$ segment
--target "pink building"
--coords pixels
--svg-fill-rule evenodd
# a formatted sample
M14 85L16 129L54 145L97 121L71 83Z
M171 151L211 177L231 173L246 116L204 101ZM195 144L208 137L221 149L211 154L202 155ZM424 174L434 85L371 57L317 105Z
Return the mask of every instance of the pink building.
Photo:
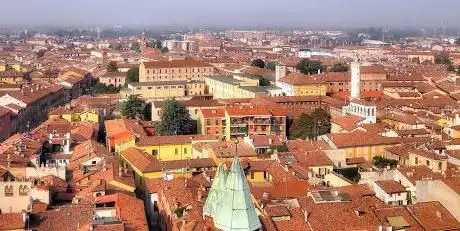
M100 83L104 84L108 86L112 84L113 85L116 87L120 86L124 86L124 85L126 81L127 73L125 72L108 72L101 76L99 78Z

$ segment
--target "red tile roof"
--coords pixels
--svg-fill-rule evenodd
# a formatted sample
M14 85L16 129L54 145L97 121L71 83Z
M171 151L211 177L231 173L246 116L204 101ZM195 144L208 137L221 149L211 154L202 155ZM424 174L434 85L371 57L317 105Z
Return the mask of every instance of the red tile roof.
M460 229L460 224L444 206L440 202L435 201L431 202L423 202L412 205L408 205L407 208L411 213L419 222L424 229L429 230L451 230Z
M379 181L375 181L375 182L378 186L379 187L388 194L392 194L396 193L405 192L406 190L404 186L402 184L397 182L393 180L383 180Z
M144 62L145 67L148 68L182 68L201 67L213 67L209 64L201 61L189 59L184 59L186 60L175 60L169 61L149 62Z
M280 82L282 82L294 85L300 85L319 84L325 84L325 83L324 79L316 77L317 76L308 76L303 74L297 73L292 72L278 80Z
M2 213L4 214L0 214L0 230L22 230L27 227L25 227L25 221L24 217L25 215L21 213Z

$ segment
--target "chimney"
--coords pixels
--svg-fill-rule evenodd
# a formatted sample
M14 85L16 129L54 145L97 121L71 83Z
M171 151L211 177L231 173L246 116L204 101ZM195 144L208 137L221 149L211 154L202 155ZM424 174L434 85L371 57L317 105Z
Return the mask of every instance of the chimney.
M119 168L119 172L118 173L119 177L122 177L123 169L123 168L120 163Z
M128 173L128 168L126 167L124 167L123 171L126 176Z
M318 69L318 74L321 74L321 69Z

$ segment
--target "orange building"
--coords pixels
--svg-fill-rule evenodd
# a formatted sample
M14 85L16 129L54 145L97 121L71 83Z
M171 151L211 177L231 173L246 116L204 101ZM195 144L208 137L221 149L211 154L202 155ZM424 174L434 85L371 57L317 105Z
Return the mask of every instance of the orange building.
M225 123L226 125L225 116L225 109L223 108L212 109L206 108L208 109L202 108L201 111L200 118L199 122L201 126L201 133L204 134L209 135L213 135L217 138L221 138L225 136Z

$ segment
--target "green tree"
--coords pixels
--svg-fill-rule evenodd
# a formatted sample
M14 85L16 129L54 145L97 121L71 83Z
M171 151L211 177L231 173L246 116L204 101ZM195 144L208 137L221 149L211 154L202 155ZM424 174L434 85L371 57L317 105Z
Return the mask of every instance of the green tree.
M256 59L252 61L251 66L255 67L264 68L265 68L265 62L261 59Z
M118 70L117 62L113 61L110 61L106 68L107 72L117 72Z
M163 47L161 48L160 49L161 53L165 53L169 52L169 49L167 47Z
M318 70L324 71L325 67L319 61L315 61L307 59L303 59L297 64L296 68L302 73L307 75L314 74L318 73Z
M137 52L140 52L140 46L139 42L133 42L131 45L130 49Z
M444 52L440 52L435 55L435 62L436 64L440 64L451 65L452 63L451 59L450 58L448 53Z
M270 82L266 77L262 76L258 76L259 82L259 86L270 86Z
M277 62L268 62L265 67L267 69L273 71L277 70L276 69Z
M456 72L456 69L454 65L450 64L449 64L447 68L447 71L452 72Z
M131 95L127 98L129 99L121 105L121 114L125 117L131 119L142 119L144 115L145 108L146 102L141 99L139 99L137 95Z
M161 114L161 118L158 124L157 129L157 133L160 135L178 135L191 134L192 130L191 118L189 113L186 107L180 104L173 99L166 100Z
M330 69L331 72L347 72L349 68L346 64L342 63L335 63Z
M391 159L386 158L381 156L376 156L374 157L373 158L373 164L378 167L381 168L385 168L389 166L389 167L394 168L397 166L398 162L397 160Z
M139 68L137 67L132 67L134 68L130 68L127 73L127 81L128 83L135 82L139 82Z
M298 120L294 121L295 122L291 125L290 132L290 138L293 139L306 139L306 138L310 139L314 139L318 136L323 135L329 133L331 128L330 117L329 113L325 109L319 108L308 114L303 113Z

